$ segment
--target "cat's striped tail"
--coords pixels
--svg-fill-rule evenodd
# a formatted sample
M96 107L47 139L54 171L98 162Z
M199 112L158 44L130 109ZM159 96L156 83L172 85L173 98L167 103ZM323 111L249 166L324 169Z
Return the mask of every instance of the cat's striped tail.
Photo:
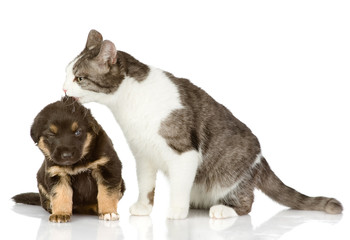
M337 200L333 198L319 197L310 197L300 193L294 189L287 186L278 178L270 168L266 160L262 156L261 163L257 167L259 172L259 176L257 184L257 187L263 191L264 193L277 202L293 209L306 210L310 210L323 211L330 214L340 214L343 210L342 204Z

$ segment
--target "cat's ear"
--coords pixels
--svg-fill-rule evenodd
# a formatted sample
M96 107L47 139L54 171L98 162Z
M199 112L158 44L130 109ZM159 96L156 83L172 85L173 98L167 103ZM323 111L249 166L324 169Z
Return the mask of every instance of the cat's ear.
M104 40L102 43L100 51L96 58L97 61L102 64L106 64L107 63L111 65L116 63L117 61L117 51L115 46L112 42L108 40Z
M103 38L101 34L97 31L93 29L91 30L90 30L87 40L86 45L86 49L91 49L93 48L102 42Z

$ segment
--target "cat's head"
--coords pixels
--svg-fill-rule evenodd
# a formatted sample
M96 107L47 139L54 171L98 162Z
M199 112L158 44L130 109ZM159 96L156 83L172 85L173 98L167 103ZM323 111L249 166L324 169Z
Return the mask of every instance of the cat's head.
M111 94L116 91L126 75L123 69L122 62L118 59L116 47L111 41L104 40L101 34L95 30L90 30L84 50L71 62L69 64L66 69L66 79L63 88L64 92L69 96L74 97L82 103L85 103L95 101L99 102L100 99L105 98L106 95Z

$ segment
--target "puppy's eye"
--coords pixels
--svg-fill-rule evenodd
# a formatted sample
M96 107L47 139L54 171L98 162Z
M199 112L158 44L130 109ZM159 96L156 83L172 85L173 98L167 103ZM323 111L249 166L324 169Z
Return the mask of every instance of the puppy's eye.
M47 135L48 139L49 138L55 137L55 134L51 132L50 131Z
M79 128L76 132L75 130L75 133L74 133L76 137L79 137L82 133L82 132Z

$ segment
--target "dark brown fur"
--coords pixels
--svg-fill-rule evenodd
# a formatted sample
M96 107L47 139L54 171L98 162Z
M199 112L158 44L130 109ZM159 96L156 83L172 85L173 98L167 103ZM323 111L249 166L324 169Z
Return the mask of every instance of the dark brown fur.
M149 192L147 196L149 200L149 204L153 206L154 202L155 188L152 188L154 189L150 192Z
M26 193L13 196L14 202L21 203L39 205L52 214L49 220L55 222L69 222L72 212L95 214L117 213L117 204L123 195L125 188L121 173L122 166L110 139L88 110L72 98L65 97L61 100L46 106L36 117L31 129L31 137L45 155L45 159L37 174L37 178L39 193Z

